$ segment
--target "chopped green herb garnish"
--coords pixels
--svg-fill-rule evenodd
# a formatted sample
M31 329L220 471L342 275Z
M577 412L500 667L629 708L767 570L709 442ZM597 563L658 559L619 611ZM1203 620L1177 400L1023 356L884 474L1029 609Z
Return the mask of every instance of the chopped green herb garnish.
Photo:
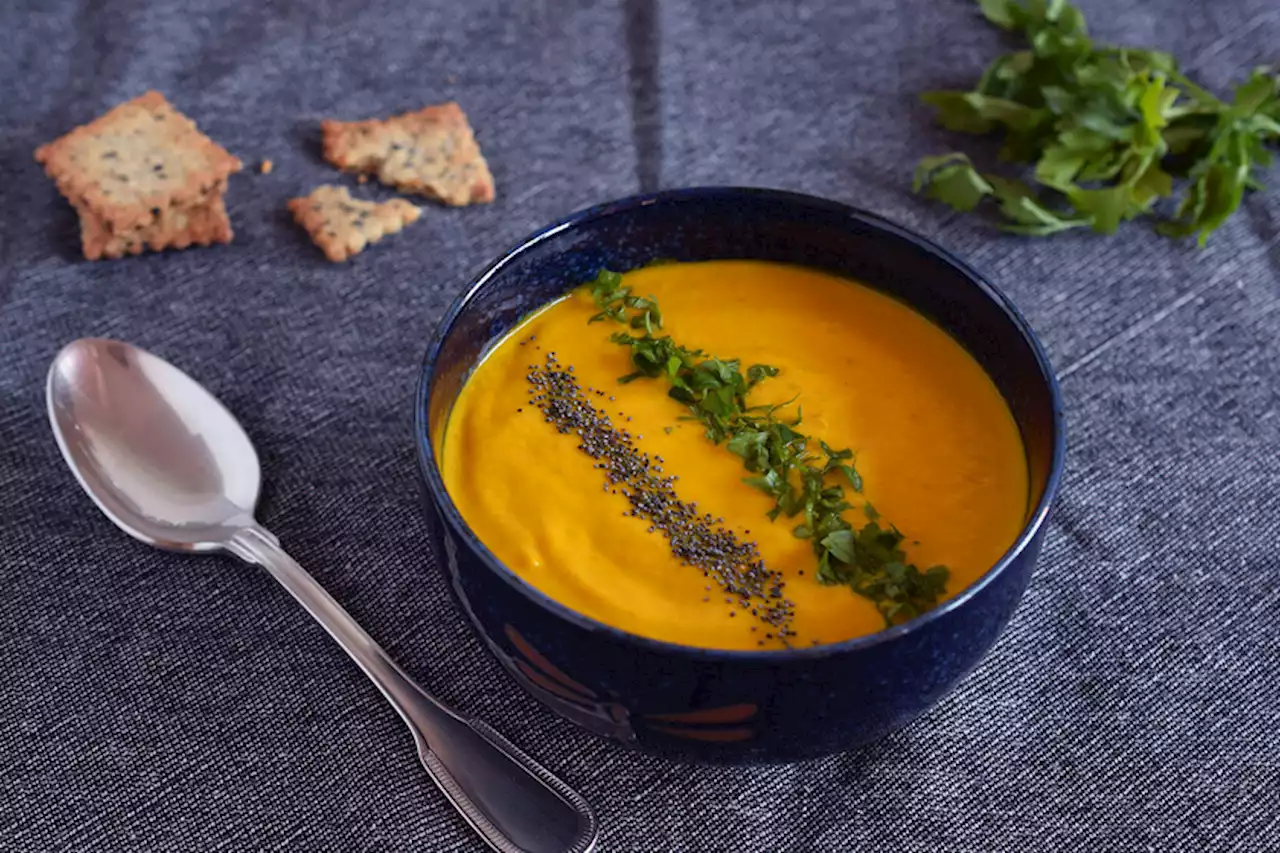
M945 128L969 134L1003 133L1002 160L1032 164L1034 184L979 171L962 152L921 159L916 171L914 187L960 211L971 211L988 200L995 203L1007 232L1041 236L1081 227L1114 234L1121 222L1148 215L1159 218L1158 231L1177 238L1197 234L1200 245L1238 209L1245 190L1259 187L1254 171L1271 166L1272 154L1265 145L1280 141L1280 95L1275 71L1258 67L1227 103L1182 76L1170 54L1141 48L1097 46L1088 36L1083 14L1064 0L978 0L989 22L1025 37L1027 48L994 59L972 91L935 91L921 95ZM1177 207L1162 213L1159 200L1174 196L1174 179L1186 179L1186 188Z
M636 331L614 333L610 340L629 349L634 371L618 379L625 384L640 379L666 379L669 396L688 408L688 419L701 423L708 439L740 457L750 476L743 481L774 499L768 517L804 518L792 529L795 537L810 540L818 560L818 580L825 584L845 584L874 603L889 626L911 618L933 607L945 590L949 572L941 565L923 571L908 562L901 547L904 537L895 527L882 528L877 511L867 502L862 505L868 521L856 531L844 515L854 507L846 500L846 487L860 494L864 485L852 450L833 448L798 431L804 417L796 399L769 405L750 405L746 397L758 384L780 373L774 365L749 365L744 374L740 360L719 358L678 344L671 337L654 335L662 326L662 315L654 297L636 297L618 274L603 269L588 287L599 311L590 321L611 319ZM795 417L781 417L780 411L796 404Z
M663 321L655 299L634 296L630 288L621 284L621 274L602 269L591 286L592 293L600 312L590 318L589 322L595 322L607 319L612 319L620 323L628 323L626 313L628 309L636 312L629 320L631 328L644 329L650 333L656 328L660 328Z

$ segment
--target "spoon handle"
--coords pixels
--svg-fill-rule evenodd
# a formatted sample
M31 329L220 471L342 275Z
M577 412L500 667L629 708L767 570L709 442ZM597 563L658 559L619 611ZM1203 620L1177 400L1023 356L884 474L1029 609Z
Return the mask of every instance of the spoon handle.
M593 811L582 797L484 723L464 719L419 687L327 592L302 567L282 550L276 537L256 523L237 531L226 544L227 549L245 561L265 567L310 613L365 672L407 724L414 737L421 762L445 795L491 848L502 853L589 853L594 849L597 832Z

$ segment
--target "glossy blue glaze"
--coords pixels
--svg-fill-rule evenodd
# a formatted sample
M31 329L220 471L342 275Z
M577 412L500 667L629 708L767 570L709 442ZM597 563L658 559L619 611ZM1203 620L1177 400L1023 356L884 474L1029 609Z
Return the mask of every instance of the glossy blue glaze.
M1025 321L1008 300L964 264L930 242L878 217L829 201L783 192L732 187L672 191L632 198L585 210L539 232L487 268L445 316L428 351L416 404L416 437L434 546L460 603L490 649L521 684L560 715L619 742L671 757L716 761L788 761L848 750L902 727L934 704L979 662L1010 618L1029 580L1062 470L1065 447L1059 390L1047 358ZM602 267L622 271L659 259L692 261L725 258L762 259L825 269L895 295L951 332L989 372L1010 405L1026 444L1033 483L1028 525L1010 551L974 585L933 612L891 630L837 644L789 651L726 651L689 648L638 637L594 621L550 600L506 569L466 526L444 488L430 436L439 430L471 368L490 344L530 311L591 278Z

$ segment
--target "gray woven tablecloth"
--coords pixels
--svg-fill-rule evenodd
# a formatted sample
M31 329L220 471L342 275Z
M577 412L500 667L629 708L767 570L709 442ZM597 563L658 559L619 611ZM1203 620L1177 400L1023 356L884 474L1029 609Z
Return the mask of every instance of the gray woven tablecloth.
M9 2L0 5L0 851L476 851L480 846L424 776L399 721L352 664L266 574L226 559L164 555L125 537L94 509L62 464L45 422L41 381L58 346L86 334L129 339L170 359L204 382L243 420L265 463L262 520L406 667L457 707L491 721L599 805L603 851L1280 850L1280 310L1280 195L1256 193L1203 252L1130 225L1113 240L1077 234L1043 242L1004 237L908 193L913 160L956 144L912 98L918 90L969 83L1002 42L964 0L404 2ZM1021 609L991 655L950 697L904 732L859 752L794 766L736 769L673 765L619 749L569 727L520 692L480 648L432 570L418 498L410 411L421 355L433 325L476 268L531 230L576 208L636 191L708 183L764 185L812 192L872 209L956 249L1015 299L1043 337L1063 381L1069 420L1070 466L1044 554ZM30 157L35 146L154 86L248 164L270 157L275 171L234 177L228 195L234 245L94 264L79 258L76 217ZM462 210L428 209L421 222L346 265L329 265L287 217L285 200L335 176L318 158L318 121L389 113L455 97L470 113L499 185L498 203ZM1279 59L1280 9L1272 0L1083 2L1098 37L1173 49L1195 76L1220 89L1253 65Z

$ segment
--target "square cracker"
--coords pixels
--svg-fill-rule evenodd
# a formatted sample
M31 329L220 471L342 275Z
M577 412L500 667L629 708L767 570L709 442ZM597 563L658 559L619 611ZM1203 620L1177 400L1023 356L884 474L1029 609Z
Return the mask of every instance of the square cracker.
M211 194L205 201L189 207L162 209L151 224L121 232L111 230L102 219L86 208L79 208L82 248L86 259L119 258L126 254L139 254L145 249L160 251L167 249L184 249L193 244L205 246L215 243L229 243L234 235L220 192Z
M353 199L345 187L330 185L320 185L307 196L290 200L288 206L295 219L309 234L315 244L321 248L330 261L337 262L344 261L385 236L399 231L406 225L418 219L422 213L416 206L400 198L380 203Z
M456 102L449 102L381 120L375 119L355 122L324 121L322 125L324 157L343 170L374 174L383 183L405 191L416 192L453 206L492 201L495 196L493 177L475 139L466 115Z
M113 233L151 227L159 212L202 206L213 188L224 187L227 177L241 168L241 162L198 130L193 122L170 105L160 93L152 91L113 108L100 117L35 150L35 157L63 194L77 209L90 211L100 226Z

